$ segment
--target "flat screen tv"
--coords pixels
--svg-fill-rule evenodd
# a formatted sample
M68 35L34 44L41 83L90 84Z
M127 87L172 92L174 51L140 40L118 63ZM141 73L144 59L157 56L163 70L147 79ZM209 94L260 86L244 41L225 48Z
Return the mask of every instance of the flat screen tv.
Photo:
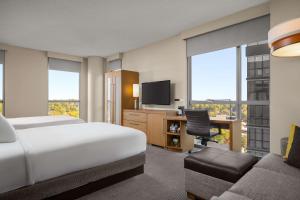
M167 81L162 81L152 82L142 83L142 104L146 104L165 105L170 105L171 100L170 97L170 84L171 86L170 80L165 80Z

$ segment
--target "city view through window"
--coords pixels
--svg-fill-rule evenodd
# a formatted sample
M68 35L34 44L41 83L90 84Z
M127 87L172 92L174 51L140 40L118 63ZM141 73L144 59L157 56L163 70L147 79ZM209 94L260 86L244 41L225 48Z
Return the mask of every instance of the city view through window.
M208 109L211 117L235 118L240 119L242 123L241 129L242 143L242 152L247 151L259 156L263 155L269 151L269 126L268 122L269 110L269 50L264 42L224 49L197 55L191 57L190 90L190 104L193 108ZM229 130L222 130L222 134L213 138L221 144L229 144ZM241 91L237 91L239 87Z
M79 89L80 73L76 72L49 70L49 88L48 115L68 115L74 117L79 118Z

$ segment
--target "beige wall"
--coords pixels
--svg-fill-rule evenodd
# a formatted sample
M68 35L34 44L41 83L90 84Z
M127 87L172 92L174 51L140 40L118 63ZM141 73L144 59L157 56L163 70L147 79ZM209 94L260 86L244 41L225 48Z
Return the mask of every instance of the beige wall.
M88 72L88 66L87 59L82 59L81 67L80 78L80 118L85 120L86 122L88 118L88 90L87 92L88 82L87 76Z
M173 84L174 82L173 90L173 97L181 99L184 101L174 103L170 106L160 106L160 108L177 108L178 105L187 105L187 69L186 48L186 44L184 39L228 26L234 24L268 14L269 12L269 4L262 4L262 5L251 8L217 20L213 21L183 32L177 36L134 50L124 53L123 56L122 65L123 69L131 70L140 72L140 82L166 80L170 79Z
M48 86L48 59L45 52L22 48L5 45L0 45L0 49L1 48L5 49L5 73L4 77L5 81L5 98L5 115L8 117L21 117L26 116L47 115Z
M99 122L103 121L104 111L104 63L104 59L100 57L92 56L93 57L88 57L87 62L88 62L87 67L88 65L87 75L88 87L88 121L91 122Z
M186 100L187 92L187 70L186 49L186 45L184 40L182 40L180 36L176 36L166 40L135 50L124 53L122 63L122 68L128 70L136 71L140 73L140 83L152 81L170 80L174 85L172 93L173 98L178 98ZM172 108L176 107L178 103L170 106L159 106L162 108ZM182 105L186 102L181 102Z
M270 98L271 108L270 106L271 114L271 125L271 152L280 153L280 138L288 136L289 132L289 127L291 123L296 123L300 126L300 95L299 91L300 79L300 57L294 58L281 58L271 57L271 89ZM300 17L300 0L272 0L270 4L271 18L271 27L277 24L293 18Z
M0 44L0 49L5 49L5 58L4 87L5 113L6 117L16 117L35 116L48 115L48 59L47 52L18 47L2 44ZM83 60L81 69L80 84L80 117L86 120L87 118L87 64L86 60ZM64 59L68 59L68 55L52 53L54 55L64 56ZM70 56L71 60L75 60L75 56Z

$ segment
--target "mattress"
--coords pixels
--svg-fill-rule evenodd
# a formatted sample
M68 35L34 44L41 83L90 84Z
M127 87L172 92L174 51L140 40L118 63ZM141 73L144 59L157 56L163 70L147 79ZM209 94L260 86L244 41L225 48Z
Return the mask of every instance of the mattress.
M14 184L18 187L29 185L74 172L106 164L133 156L141 153L146 150L146 137L143 132L133 129L105 123L82 123L80 124L42 127L29 129L17 130L18 142L14 148L19 149L19 158L18 162L23 163L21 168L26 169L26 173L19 177L26 177L25 180L16 180ZM0 181L0 193L11 190L16 189L16 187L10 187L6 185L1 185L6 183L1 177ZM7 163L2 172L5 174L5 170L9 171L14 166ZM4 178L9 179L15 179L15 173L10 173ZM23 147L23 158L21 151ZM18 145L22 147L20 150Z
M43 116L29 117L11 118L7 118L8 121L13 125L15 129L23 129L39 127L50 126L62 125L67 124L72 124L83 123L85 122L81 119L68 116L60 115L56 116Z

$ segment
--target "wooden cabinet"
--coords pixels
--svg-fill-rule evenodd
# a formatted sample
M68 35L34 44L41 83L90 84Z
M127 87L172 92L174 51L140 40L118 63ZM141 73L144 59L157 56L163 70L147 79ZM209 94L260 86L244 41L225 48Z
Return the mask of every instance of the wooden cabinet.
M124 119L127 119L132 121L143 122L147 122L147 114L143 112L132 111L128 111L128 110L124 112Z
M193 149L194 145L194 136L188 135L186 132L186 119L185 117L175 116L168 116L165 118L166 128L166 148L171 150L180 151L188 151ZM169 127L173 124L177 124L179 128L177 132L173 132L169 130ZM177 142L175 145L173 138L174 139L175 138Z
M105 73L105 122L116 124L122 124L123 118L123 109L130 109L134 108L134 99L132 95L132 85L139 83L139 76L138 72L129 71L125 70L116 71Z
M125 108L124 113L123 125L129 127L137 129L142 131L146 134L148 143L151 144L159 146L164 147L166 146L165 121L166 120L164 120L166 116L172 116L176 115L176 111L154 110L134 110L126 109Z
M176 116L176 111L164 110L142 110L124 109L124 114L123 125L129 127L137 129L143 131L147 136L147 143L160 146L170 150L179 151L186 151L191 150L194 146L194 136L186 134L186 122L187 120L185 116ZM241 135L240 131L241 124L240 120L231 120L214 118L210 118L210 123L217 126L220 126L224 129L228 129L230 134L230 150L240 152L240 146L241 144L240 139ZM177 124L179 128L175 132L169 129L172 124Z
M147 117L147 127L148 141L151 145L152 144L164 147L165 146L165 142L164 125L164 120L165 114L163 113L161 114L149 113Z
M140 122L129 120L125 120L124 118L123 125L129 127L134 128L141 131L145 133L147 133L147 127L146 123L142 122Z

